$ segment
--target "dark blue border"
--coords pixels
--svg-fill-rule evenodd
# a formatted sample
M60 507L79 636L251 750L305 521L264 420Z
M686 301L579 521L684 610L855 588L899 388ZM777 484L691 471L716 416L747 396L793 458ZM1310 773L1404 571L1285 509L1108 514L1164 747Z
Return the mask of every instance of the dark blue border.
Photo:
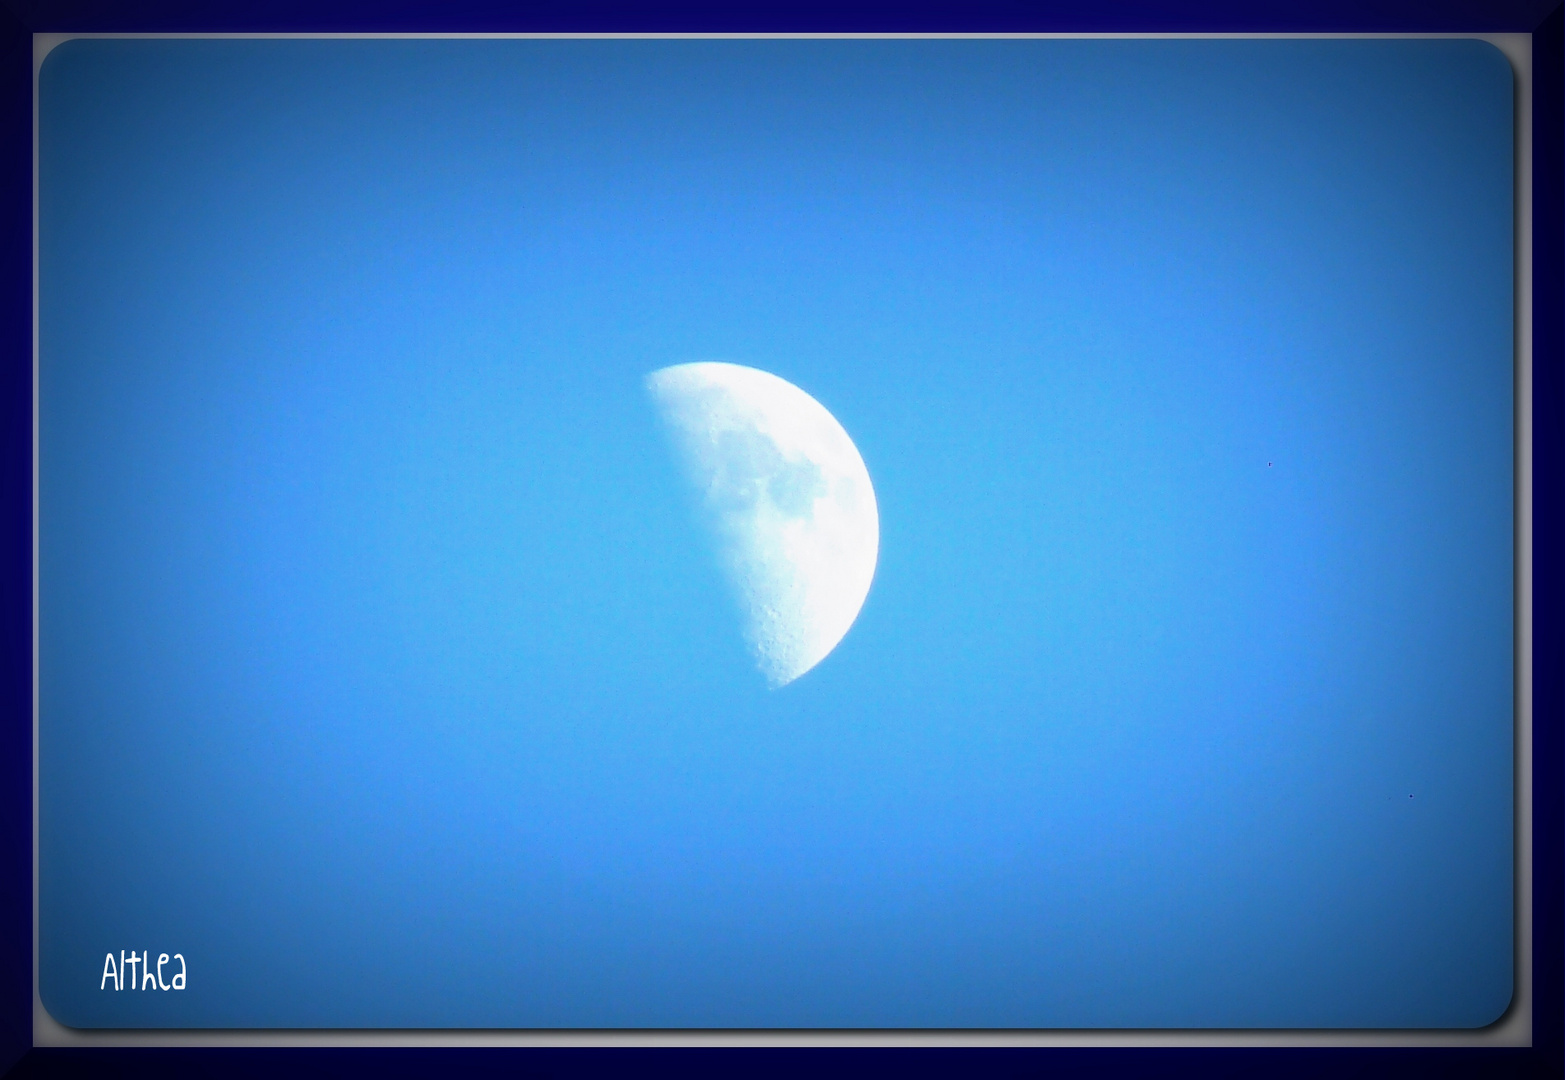
M5 0L4 5L30 31L307 31L454 32L493 31L652 32L828 31L1111 32L1154 31L1214 32L1317 31L1529 32L1558 4L1551 0L1231 0L909 0L868 4L862 0L752 0L722 4L689 0L530 0L202 0Z
M1534 33L1534 268L1533 272L1534 318L1533 458L1534 464L1534 943L1536 999L1535 1044L1541 1062L1552 1062L1552 1075L1562 1075L1562 1040L1565 1036L1565 887L1562 883L1565 849L1565 800L1562 796L1562 766L1565 762L1565 625L1561 618L1565 579L1560 554L1565 547L1561 497L1565 479L1565 250L1565 182L1562 178L1562 134L1565 130L1565 58L1561 58L1565 10L1557 7Z
M1565 624L1562 620L1561 493L1565 464L1565 186L1562 175L1565 96L1561 8L1552 0L1292 0L1262 4L1215 0L1044 0L946 0L878 8L861 0L757 0L716 9L690 0L508 3L492 0L0 0L0 544L0 1066L16 1077L97 1076L129 1077L326 1075L489 1076L659 1073L770 1076L818 1073L1096 1077L1183 1074L1206 1077L1558 1077L1565 1073L1565 830L1565 723ZM31 1048L32 825L31 792L31 33L41 32L144 31L662 31L857 31L1534 32L1534 927L1535 1045L1531 1050L1326 1049L1135 1049L526 1050L40 1050Z

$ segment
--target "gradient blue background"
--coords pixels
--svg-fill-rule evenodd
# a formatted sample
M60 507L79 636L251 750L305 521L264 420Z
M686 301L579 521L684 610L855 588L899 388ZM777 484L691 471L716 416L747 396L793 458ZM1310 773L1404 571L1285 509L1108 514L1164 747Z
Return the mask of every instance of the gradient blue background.
M1429 41L707 42L74 41L52 52L40 75L40 980L52 1015L76 1026L1475 1026L1505 1010L1512 983L1512 72L1487 44ZM858 443L881 504L881 564L858 623L818 669L776 693L752 670L640 384L651 368L726 358L781 374L828 406ZM185 993L100 992L103 953L136 947L190 959Z

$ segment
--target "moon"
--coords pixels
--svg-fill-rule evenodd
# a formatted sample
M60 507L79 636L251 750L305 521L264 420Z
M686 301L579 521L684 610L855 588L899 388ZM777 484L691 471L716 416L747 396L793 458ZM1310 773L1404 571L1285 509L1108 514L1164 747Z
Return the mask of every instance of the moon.
M731 363L697 362L661 368L647 377L646 386L666 426L716 543L719 560L739 605L744 637L760 673L774 690L811 670L837 646L856 619L869 590L878 559L878 510L870 477L856 446L836 418L810 395L784 379L764 371Z

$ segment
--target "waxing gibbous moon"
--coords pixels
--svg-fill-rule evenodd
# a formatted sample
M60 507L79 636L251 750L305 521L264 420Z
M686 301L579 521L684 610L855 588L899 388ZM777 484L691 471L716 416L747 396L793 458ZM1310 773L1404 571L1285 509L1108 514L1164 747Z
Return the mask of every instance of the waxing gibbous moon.
M852 440L832 414L802 389L766 371L728 363L700 362L664 367L647 377L647 387L667 427L716 540L718 556L739 604L745 639L760 672L772 688L783 686L810 670L837 646L859 613L873 578L878 554L878 510L869 474Z

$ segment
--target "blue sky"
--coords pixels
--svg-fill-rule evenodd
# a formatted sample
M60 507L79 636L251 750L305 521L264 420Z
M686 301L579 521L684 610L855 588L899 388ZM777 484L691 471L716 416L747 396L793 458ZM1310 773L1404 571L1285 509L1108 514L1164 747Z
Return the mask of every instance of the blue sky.
M1474 1026L1508 1003L1512 976L1512 78L1500 53L1478 41L954 41L72 41L51 54L40 75L41 993L57 1020L81 1026ZM818 669L772 693L753 669L641 384L653 368L710 358L778 373L830 408L857 444L875 485L882 529L878 573L854 628ZM101 992L102 954L132 948L186 955L191 985L181 993Z

